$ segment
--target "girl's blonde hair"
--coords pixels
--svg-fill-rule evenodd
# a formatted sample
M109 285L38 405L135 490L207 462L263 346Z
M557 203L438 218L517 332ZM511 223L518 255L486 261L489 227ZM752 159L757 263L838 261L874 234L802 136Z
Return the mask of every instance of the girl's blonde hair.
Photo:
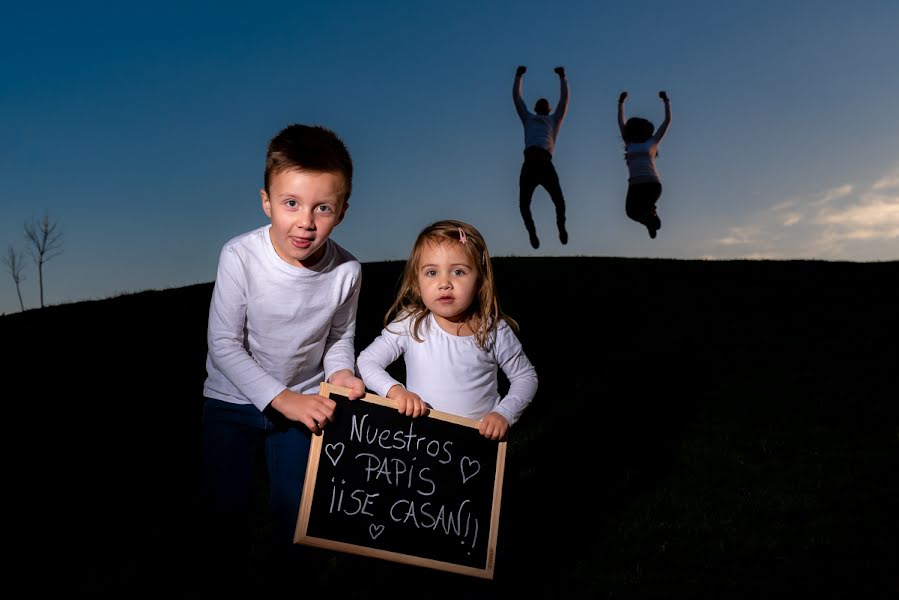
M395 319L413 319L411 330L412 338L419 342L424 341L419 332L430 311L424 304L418 282L418 270L423 247L428 243L436 244L453 243L460 244L474 265L477 275L477 292L464 321L474 333L475 341L480 348L487 349L490 334L495 332L501 320L505 320L517 334L519 326L513 319L503 313L499 305L492 266L486 244L479 231L469 224L455 220L442 220L425 227L418 236L405 266L397 297L385 316L385 328Z

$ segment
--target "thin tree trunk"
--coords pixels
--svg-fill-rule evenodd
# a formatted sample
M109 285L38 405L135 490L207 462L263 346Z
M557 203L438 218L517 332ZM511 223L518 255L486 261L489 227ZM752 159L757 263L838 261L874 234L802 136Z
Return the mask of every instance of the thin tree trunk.
M42 262L38 263L39 274L39 278L40 300L40 304L41 308L44 308L44 293L43 289L42 270Z

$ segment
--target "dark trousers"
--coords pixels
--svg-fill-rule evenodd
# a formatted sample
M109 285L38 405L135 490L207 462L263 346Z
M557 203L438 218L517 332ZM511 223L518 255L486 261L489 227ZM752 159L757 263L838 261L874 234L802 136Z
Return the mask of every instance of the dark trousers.
M562 231L565 224L565 203L558 176L553 164L551 154L543 148L532 146L524 150L524 161L521 169L519 181L520 193L519 202L521 215L529 233L536 233L535 226L530 208L533 194L538 185L543 186L549 194L555 207L557 227Z
M650 226L657 217L656 212L656 203L661 195L662 189L661 183L657 182L629 184L626 199L626 213L629 218L646 226Z
M271 514L271 551L273 563L286 559L291 552L312 434L302 424L291 422L275 411L271 414L260 412L254 405L242 405L206 398L202 418L202 487L205 547L204 552L219 585L239 587L248 574L246 566L249 558L252 540L251 528L260 521L253 518L252 511L257 493L254 483L257 459L264 454L268 470L269 498Z

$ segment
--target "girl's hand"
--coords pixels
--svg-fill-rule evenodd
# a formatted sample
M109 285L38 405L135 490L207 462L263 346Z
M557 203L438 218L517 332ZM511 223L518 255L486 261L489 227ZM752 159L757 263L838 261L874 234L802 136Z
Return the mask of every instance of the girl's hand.
M387 397L396 401L398 406L398 412L414 418L418 418L427 414L428 408L425 402L416 394L407 390L403 387L399 385L394 385L388 392Z
M479 433L485 438L493 440L504 440L510 428L509 422L501 415L495 412L489 412L481 421L479 427Z
M619 96L618 103L620 104L624 102L628 95L627 91L622 91Z
M668 102L670 100L669 99L666 92L665 91L661 91L659 92L659 96L664 102Z

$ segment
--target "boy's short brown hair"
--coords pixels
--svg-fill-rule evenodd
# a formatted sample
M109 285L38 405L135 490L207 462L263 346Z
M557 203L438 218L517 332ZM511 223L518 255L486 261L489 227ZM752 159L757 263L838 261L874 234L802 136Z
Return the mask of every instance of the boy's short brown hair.
M352 159L344 143L334 132L325 127L293 124L286 127L270 140L267 151L264 178L265 189L268 193L271 177L276 174L291 169L306 171L336 173L342 175L344 180L343 200L345 204L351 195L353 168Z

